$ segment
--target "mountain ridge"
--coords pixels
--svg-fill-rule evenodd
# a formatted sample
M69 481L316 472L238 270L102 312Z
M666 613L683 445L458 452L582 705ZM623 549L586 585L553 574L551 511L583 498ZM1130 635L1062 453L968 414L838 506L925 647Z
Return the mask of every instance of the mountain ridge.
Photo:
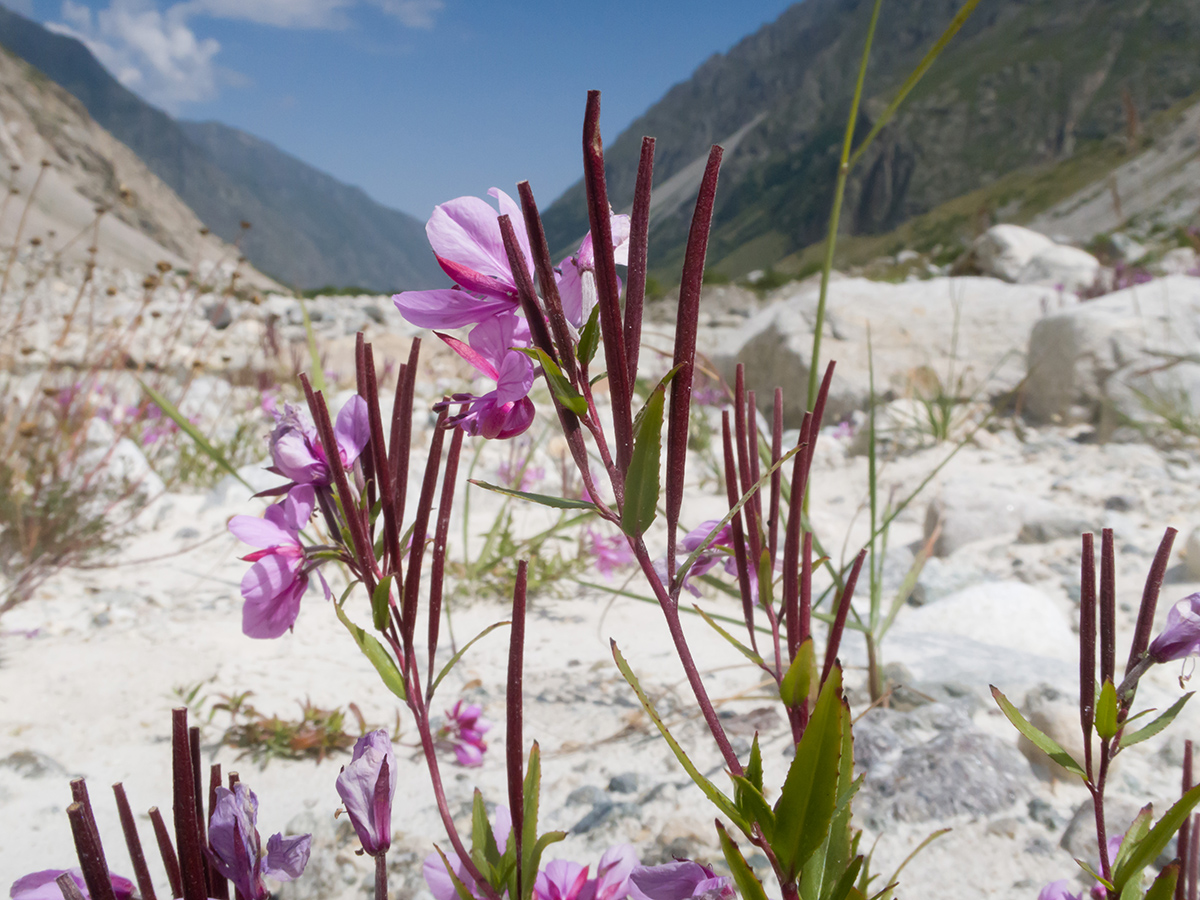
M239 240L244 255L261 270L300 289L355 285L384 292L445 281L426 243L422 223L405 213L379 205L358 188L344 184L261 139L231 127L181 122L139 98L116 80L80 41L53 31L0 6L0 43L79 99L95 121L133 150L160 179L172 188L213 232L228 241ZM263 178L273 169L287 172L307 190L284 190L278 179ZM239 144L255 148L249 161ZM243 235L240 222L249 221L253 227ZM232 172L225 168L239 159L243 163ZM325 205L324 214L313 214L313 206Z

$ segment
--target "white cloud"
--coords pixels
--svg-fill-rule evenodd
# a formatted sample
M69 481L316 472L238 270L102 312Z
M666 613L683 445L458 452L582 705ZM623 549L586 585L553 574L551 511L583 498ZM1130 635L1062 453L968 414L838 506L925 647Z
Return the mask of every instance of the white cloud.
M119 81L148 100L175 113L183 105L212 99L219 85L237 82L236 74L220 69L214 60L221 47L217 39L197 37L189 22L194 18L232 19L283 28L312 29L339 29L351 26L350 11L365 3L393 17L408 28L431 29L445 0L178 0L159 10L160 0L110 0L108 8L97 11L73 0L63 0L59 22L46 22L49 29L81 40ZM16 7L28 0L0 0Z
M411 28L429 29L433 27L436 13L440 11L444 6L443 0L368 0L375 6L387 14L395 16L404 25Z
M210 99L216 92L216 70L214 59L220 48L219 42L211 38L200 39L190 28L178 4L161 13L149 0L113 0L108 8L94 13L71 0L63 0L62 22L46 24L52 30L81 40L122 84L136 91L149 101L175 112L183 104Z

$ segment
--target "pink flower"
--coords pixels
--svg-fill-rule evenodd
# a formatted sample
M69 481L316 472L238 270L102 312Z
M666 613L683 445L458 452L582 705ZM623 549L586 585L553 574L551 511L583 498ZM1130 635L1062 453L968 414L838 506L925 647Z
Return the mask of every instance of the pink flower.
M700 590L692 583L692 579L704 575L724 559L726 572L736 575L736 561L732 553L732 525L726 524L717 534L713 541L704 552L699 555L685 576L682 586L695 596L700 597ZM692 530L679 543L681 553L677 560L677 566L685 561L686 557L701 546L718 525L719 519L707 520ZM667 585L667 573L666 558L655 561L654 567L662 584Z
M246 900L265 900L271 895L261 880L263 875L282 881L293 880L301 875L308 861L311 845L311 835L287 836L277 833L268 840L266 854L262 852L261 839L256 828L258 802L254 793L243 783L238 782L232 791L221 786L216 789L217 801L212 813L209 830L210 850L206 848L206 853L221 875L231 880Z
M597 878L587 881L578 900L623 900L629 893L629 879L632 872L639 864L633 847L627 843L608 848L602 856L597 869Z
M575 256L564 259L560 266L560 276L556 279L565 316L577 328L581 327L589 317L596 298L595 273L595 259L592 237L590 231L583 240ZM630 218L624 215L611 215L610 222L615 262L619 265L628 265Z
M717 877L712 869L690 860L678 860L671 863L653 867L637 866L631 873L629 879L629 895L634 900L687 900L691 898L702 898L706 900L732 900L735 896L731 877Z
M63 895L55 880L63 874L68 874L86 900L91 900L81 869L72 868L63 870L44 870L24 876L13 883L10 890L10 900L62 900ZM110 872L109 877L117 900L128 900L132 897L134 886L130 880Z
M460 392L435 405L435 410L463 403L469 403L468 411L448 418L448 424L463 428L468 434L482 436L489 439L506 439L523 433L533 421L534 405L527 395L533 384L534 371L531 359L512 347L527 344L527 326L522 339L523 322L510 314L491 318L471 331L468 343L438 332L438 336L453 350L483 375L496 383L496 389L479 396Z
M456 328L484 322L498 315L515 312L519 304L515 282L501 235L498 219L500 214L509 215L528 270L532 271L529 241L520 207L503 191L492 187L487 193L498 202L499 212L483 199L467 196L454 199L436 207L426 226L427 236L440 266L455 283L455 288L404 292L393 296L396 307L408 322L424 328Z
M241 581L241 592L245 600L243 608L243 632L253 638L277 638L292 627L298 615L300 602L307 588L308 576L304 570L305 552L299 540L299 531L307 524L315 505L315 491L311 484L293 487L283 502L270 506L262 519L243 515L233 517L228 524L229 530L242 541L260 549L242 558L255 563Z
M460 699L452 709L446 712L448 721L439 731L437 738L439 745L452 749L460 765L467 767L476 767L482 764L483 755L488 747L482 736L491 728L491 723L482 716L482 708L476 704L464 705Z
M1166 624L1162 633L1156 637L1149 647L1149 656L1158 663L1182 659L1187 656L1200 653L1200 593L1194 593L1176 603L1169 611Z
M396 786L396 760L391 740L386 730L380 729L359 738L354 746L351 763L343 768L337 779L336 788L365 851L371 857L386 852L390 845L391 831L391 808Z
M603 536L588 526L584 532L587 548L595 560L596 569L608 580L619 570L634 563L635 558L625 537L620 535Z
M321 446L316 428L300 409L289 404L282 415L276 414L276 426L270 437L270 449L274 464L271 470L300 485L328 486L332 479L325 448ZM355 394L341 409L336 419L334 431L340 459L344 467L352 467L369 440L369 417L365 401Z
M1066 879L1060 879L1044 886L1039 893L1037 900L1081 900L1083 894L1079 893L1071 893L1069 889L1071 885L1070 881Z
M587 881L588 868L573 862L555 860L551 862L537 874L534 887L534 897L538 900L577 900Z

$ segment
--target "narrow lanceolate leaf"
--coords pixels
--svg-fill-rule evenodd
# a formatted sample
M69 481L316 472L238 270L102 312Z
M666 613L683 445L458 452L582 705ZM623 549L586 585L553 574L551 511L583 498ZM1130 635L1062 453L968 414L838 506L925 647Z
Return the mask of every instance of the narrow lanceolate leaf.
M1150 830L1143 840L1139 842L1113 871L1113 885L1117 891L1121 891L1130 881L1139 878L1144 868L1161 854L1200 799L1200 784L1187 792L1163 816Z
M1119 744L1122 749L1145 740L1156 735L1165 729L1176 717L1190 698L1196 692L1189 692L1177 700L1168 710L1144 727L1134 732L1123 735Z
M635 435L633 452L626 476L624 503L622 510L621 527L628 536L637 537L644 533L656 516L660 489L661 437L665 391L661 386L653 391L640 415L640 422Z
M571 384L558 365L549 355L539 348L518 348L541 366L552 395L562 406L580 416L587 415L587 401Z
M593 511L597 508L592 502L568 498L560 498L552 496L510 489L474 479L469 479L470 483L481 488L502 494L519 498L545 506L557 509L584 509Z
M578 360L585 366L591 362L599 345L599 306L594 306L590 315L580 334L576 352Z
M729 867L740 896L745 900L768 900L762 884L756 877L737 845L729 835L719 820L716 824L724 856Z
M763 790L763 771L761 754L757 731L752 743L748 764L744 771L744 776L755 788L761 794Z
M1097 733L1102 740L1109 740L1116 734L1118 727L1117 714L1118 716L1116 690L1113 682L1110 678L1104 682L1096 705L1094 725Z
M139 384L143 390L160 409L190 438L199 450L211 459L223 470L234 477L247 488L254 489L237 471L227 458L209 442L194 424L190 422L174 404L163 395L139 379Z
M1170 900L1174 897L1180 870L1179 862L1172 862L1161 871L1145 896L1145 900Z
M1010 701L994 686L990 686L994 698L1004 714L1019 732L1025 736L1054 761L1068 771L1086 779L1086 775L1082 767L1057 742L1028 722Z
M1116 857L1111 863L1114 868L1119 867L1130 855L1137 846L1146 836L1150 829L1153 816L1153 804L1147 804L1140 810L1127 830L1120 844Z
M784 877L791 881L825 841L836 806L839 768L845 719L841 693L841 672L836 666L823 687L806 730L799 743L776 806L776 838L772 845Z
M756 665L762 667L764 663L761 656L739 641L723 628L709 615L699 607L693 604L695 610L710 626L749 660Z
M389 600L393 575L387 575L378 583L372 597L372 603L373 623L376 630L381 632L385 630L390 620L390 607Z
M373 636L360 627L354 624L345 613L340 603L334 603L334 609L339 619L351 634L359 648L376 669L386 687L402 700L407 700L404 680L395 661L384 646Z
M456 874L444 852L435 843L434 847L440 858L445 868L446 873L451 880L459 900L476 900L473 894Z
M697 785L717 808L741 830L749 836L750 826L731 800L713 785L692 762L683 749L670 732L650 700L641 687L639 681L620 652L615 641L610 641L613 655L619 670L634 691L645 712L656 726L681 765Z
M765 840L769 844L774 840L776 816L773 809L763 796L760 790L744 776L731 775L735 788L735 798L738 808L748 821L759 826Z
M816 677L816 660L813 642L810 636L801 642L796 654L780 685L780 696L785 705L790 708L799 708L808 701L811 689Z

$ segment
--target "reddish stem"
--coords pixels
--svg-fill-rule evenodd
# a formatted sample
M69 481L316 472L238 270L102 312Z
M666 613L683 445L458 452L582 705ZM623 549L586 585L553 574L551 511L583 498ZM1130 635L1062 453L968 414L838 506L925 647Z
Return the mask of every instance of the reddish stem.
M172 897L177 898L182 896L182 880L177 856L171 841L170 835L160 811L157 807L151 807L147 813L151 820L160 854L169 883Z
M409 558L404 580L401 625L406 653L412 660L415 672L416 664L412 643L415 628L419 587L429 519L440 468L443 438L449 409L443 408L439 414L433 433L410 543Z
M118 782L112 786L126 844L142 900L156 900L156 895L149 872L133 815L122 784Z
M1169 562L1174 539L1177 533L1176 529L1168 527L1165 532L1155 556L1145 584L1133 640L1126 668L1127 673L1131 670L1146 652L1150 642L1158 598Z
M523 742L523 654L525 638L527 572L528 562L520 559L514 588L506 696L506 763L508 794L517 863L517 898L524 897L522 880L530 875L522 870L521 863L523 859L522 842L524 821L523 786L524 761Z
M1090 780L1092 774L1092 735L1094 720L1095 694L1096 637L1096 591L1093 534L1083 534L1081 573L1080 628L1080 718L1084 743L1085 770Z
M855 559L837 607L835 619L827 638L825 659L820 684L823 685L831 673L836 660L846 620L852 601L857 579L868 552L865 547Z
M431 689L433 684L436 649L438 645L444 576L450 520L463 438L463 430L456 428L452 436L448 452L437 519L432 559L428 621L428 677Z
M89 894L95 900L116 900L106 861L94 825L94 821L86 806L78 801L72 803L67 810L78 859Z
M526 231L529 238L534 267L546 307L546 315L557 349L556 359L570 382L578 387L579 381L574 346L555 279L552 261L541 218L528 181L518 183L518 189Z
M173 814L182 880L182 895L185 900L207 900L207 886L205 880L205 863L202 851L202 841L197 825L198 821L196 787L187 722L187 708L181 707L172 710L173 790Z
M643 137L631 214L624 325L624 343L628 366L628 382L632 386L636 381L639 360L647 268L649 218L653 177L653 162L655 139L651 137Z
M731 539L734 550L744 621L748 631L753 651L758 653L754 623L753 602L746 545L742 522L742 513L744 506L731 519ZM730 428L728 411L722 411L722 431L727 501L731 510L735 507L739 498L738 491L738 480L735 468L734 453Z

